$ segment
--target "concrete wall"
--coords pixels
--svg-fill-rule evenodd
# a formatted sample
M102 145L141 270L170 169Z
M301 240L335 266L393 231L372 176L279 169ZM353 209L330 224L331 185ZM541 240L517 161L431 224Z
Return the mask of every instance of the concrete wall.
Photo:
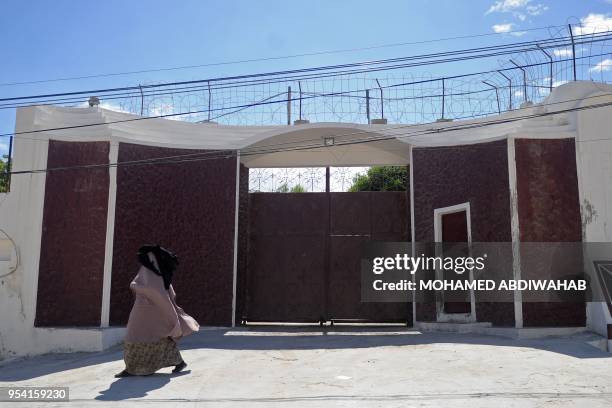
M35 327L41 246L41 239L43 228L43 208L47 175L43 172L18 175L12 176L10 193L0 194L0 229L4 238L9 237L15 244L9 261L0 261L0 359L9 359L16 356L39 354L48 352L85 351L100 350L117 341L122 336L122 329L116 330L57 328L41 328ZM43 138L25 137L17 137L14 142L13 163L13 171L21 171L47 168L49 141ZM16 131L35 128L33 110L18 110L16 121Z
M221 159L154 167L148 166L132 171L111 169L55 173L36 172L13 176L9 193L0 194L0 240L10 244L9 260L0 260L0 359L51 352L96 351L121 341L124 331L122 327L108 328L113 266L117 267L115 298L118 308L113 316L115 323L123 323L129 308L116 300L124 295L130 307L132 297L128 290L129 281L136 271L135 249L142 243L157 241L178 251L182 262L175 279L179 303L202 323L210 325L232 325L233 298L236 158ZM12 170L25 171L85 163L104 163L141 158L193 153L184 149L169 149L125 144L120 155L119 143L109 135L101 131L89 140L49 141L45 136L15 138ZM36 129L38 125L34 109L18 110L16 131ZM47 182L54 188L46 191Z
M591 243L612 243L612 117L608 109L600 109L581 110L577 115L576 161L577 165L578 183L580 194L581 230L583 241L589 245L585 254L585 270L593 270L592 260L611 260L612 256L607 249L610 245L595 245ZM590 329L607 338L608 326L612 324L612 317L609 309L605 303L599 302L588 303L587 312L587 324ZM601 97L587 103L597 103L612 102L612 95L602 93ZM612 342L609 343L612 350ZM584 101L582 105L588 104Z
M16 270L7 276L0 277L0 356L7 357L17 354L28 354L45 347L39 340L34 328L40 245L40 240L42 229L42 215L46 174L40 173L12 177L10 194L2 194L0 205L0 224L3 231L14 240L19 258L19 264ZM14 143L13 167L15 171L31 169L42 169L46 167L48 142L35 140L16 139ZM18 129L21 122L28 122L28 118L18 115L16 125ZM2 263L1 275L5 275L8 271L9 263Z

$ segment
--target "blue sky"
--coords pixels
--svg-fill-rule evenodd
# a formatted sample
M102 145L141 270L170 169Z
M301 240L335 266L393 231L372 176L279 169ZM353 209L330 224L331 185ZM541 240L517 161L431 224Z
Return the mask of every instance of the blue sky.
M155 0L139 1L21 1L3 0L0 7L0 83L7 83L248 59L432 39L565 24L569 22L578 24L590 17L608 24L612 18L611 0L567 1L533 0L515 0L345 1L159 1ZM500 37L453 41L317 56L126 76L0 87L2 97L79 89L131 85L142 82L191 79L388 57L410 55L416 53L475 46L482 42L500 42ZM0 134L14 129L14 110L2 110L0 114ZM517 35L503 34L507 41L516 40ZM478 69L477 61L464 69ZM0 153L6 148L0 143Z

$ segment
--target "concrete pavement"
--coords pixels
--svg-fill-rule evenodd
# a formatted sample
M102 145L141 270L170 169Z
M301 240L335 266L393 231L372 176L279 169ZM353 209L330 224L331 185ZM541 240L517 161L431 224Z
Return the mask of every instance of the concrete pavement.
M273 328L254 327L246 329L220 329L203 331L181 341L182 355L189 365L187 372L172 376L169 369L149 377L116 379L112 376L123 368L121 347L98 353L48 355L0 365L0 386L69 386L71 403L0 403L2 407L108 406L119 407L326 407L330 406L381 407L565 407L586 406L595 408L612 406L612 355L588 345L579 336L569 339L513 340L494 336L442 333L421 333L401 328L357 328L279 327Z

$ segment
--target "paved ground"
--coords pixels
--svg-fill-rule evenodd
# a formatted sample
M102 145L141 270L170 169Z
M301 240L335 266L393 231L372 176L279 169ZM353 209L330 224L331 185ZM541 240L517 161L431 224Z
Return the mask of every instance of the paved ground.
M156 407L184 406L189 407L315 407L342 406L373 407L612 407L612 356L587 345L578 338L567 340L555 339L520 341L494 337L438 333L422 334L412 331L381 329L340 329L323 331L300 328L253 329L247 330L217 330L201 332L182 341L183 355L191 370L180 375L170 375L169 370L149 377L116 379L112 376L123 368L120 348L98 353L50 355L0 366L0 385L70 386L71 406ZM0 403L1 406L30 407L34 404ZM41 407L64 406L60 404L41 403Z

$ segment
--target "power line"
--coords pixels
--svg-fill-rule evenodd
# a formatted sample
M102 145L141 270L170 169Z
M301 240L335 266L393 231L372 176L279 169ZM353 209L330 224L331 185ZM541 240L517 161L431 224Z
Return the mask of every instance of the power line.
M155 115L157 116L138 117L113 121L68 126L33 130L0 134L0 137L7 137L20 136L20 139L40 140L35 138L27 138L20 135L35 133L41 133L49 131L68 130L95 126L99 126L138 121L153 119L157 119L203 113L208 113L212 111L231 109L238 109L240 110L255 106L280 103L286 103L288 99L265 101L225 108L217 108L210 110L201 110ZM447 77L447 79L451 79L466 76L498 72L498 69L493 71L485 71L478 73L460 75L453 77ZM328 93L304 97L301 99L307 99L337 95L339 93ZM482 115L473 115L469 117L487 116L492 113L486 113ZM419 83L424 81L414 81L400 85ZM386 86L389 87L399 86L397 84ZM540 65L545 63L539 64L530 64L533 65ZM344 91L347 92L358 92L356 91ZM547 104L540 104L541 107ZM528 64L523 67L528 67ZM413 126L411 125L403 125L406 126ZM359 90L361 93L363 90Z
M555 28L565 27L565 25L541 27L528 29L516 30L500 33L495 32L443 38L419 41L386 44L363 47L333 50L305 53L271 57L248 59L182 66L175 67L159 68L120 72L88 75L48 79L25 81L0 83L0 87L66 81L118 76L132 75L146 73L173 71L217 66L232 65L247 63L271 61L275 60L299 58L303 57L325 55L363 51L412 45L418 45L437 42L484 37L510 34L518 32L526 32L537 31Z
M172 116L178 116L217 111L224 111L234 109L241 111L247 108L257 106L268 104L284 103L287 100L275 100L267 103L259 102L234 106L224 107L207 110L201 110L169 114L152 116L147 118L156 118ZM196 87L184 87L189 88L183 91L174 89L163 92L155 92L147 93L146 96L174 95L176 94L196 92L205 88L198 86ZM445 77L445 79L454 79L503 71L510 71L517 68L511 67L498 70L491 70ZM441 77L424 80L407 82L389 85L385 85L384 88L389 88L440 81ZM342 96L352 93L366 91L363 89L358 89L324 94L318 93L309 93L313 96L319 97ZM62 99L52 99L42 102L77 103L82 102L82 99L60 98ZM23 102L15 104L8 104L0 105L0 109L6 109L24 106L29 106L32 102ZM134 97L133 93L125 93L118 96L106 96L104 100L124 99L124 97ZM590 59L598 56L609 55L609 53L602 53L593 55L578 57L574 60ZM523 68L527 68L549 64L548 62L537 63L522 65ZM405 99L422 99L435 97L438 95L423 95ZM474 93L486 92L486 89L462 93L466 95ZM567 58L565 59L556 60L557 63L570 61L574 58ZM218 117L227 116L228 112L216 116ZM46 105L50 103L38 103L41 105ZM273 98L268 96L264 101ZM310 97L304 97L301 99L310 99ZM499 89L506 88L500 85ZM529 85L531 88L536 87L533 85Z
M257 106L284 103L288 102L288 98L284 98L280 100L267 100L254 103L238 105L232 107L197 110L184 112L170 113L144 117L137 117L112 121L108 121L96 123L49 128L7 133L0 134L0 137L9 137L27 134L39 133L51 131L67 130L108 125L154 119L183 116L232 109L244 109ZM357 92L363 92L364 90L348 91L323 94L302 97L302 99L310 99L323 97L334 96L341 94ZM445 77L447 79L453 79L468 76L479 75L496 72L504 70L490 70L477 73L467 74ZM413 81L408 83L396 84L385 86L388 88L426 82L437 81L433 80ZM522 67L546 64L547 63L540 63L538 64L529 64ZM505 70L511 70L515 68L506 68ZM584 58L591 58L589 57L581 57Z
M393 139L406 139L429 134L436 134L461 130L480 128L499 124L512 123L517 121L577 111L600 108L612 105L612 101L602 103L547 112L537 113L508 118L502 118L484 122L474 123L458 124L436 129L425 129L410 133L401 133L390 136L383 136L341 141L333 146L340 146L360 144ZM235 157L237 151L231 150L223 150L219 151L195 153L183 155L105 164L96 164L72 166L34 170L26 170L13 172L9 174L24 174L45 173L51 171L60 171L82 169L109 168L111 167L139 165L183 163L193 161L200 161ZM249 150L248 148L239 150L241 156L246 156L324 148L319 139L318 143L308 145L282 149L273 148L277 145L271 145L271 149L254 148ZM612 95L612 94L604 94L575 100L580 100ZM574 100L568 100L548 104L550 105L570 102ZM425 125L408 125L405 127L423 126ZM362 131L367 134L375 130ZM196 157L194 156L208 156L209 157Z
M0 98L0 102L31 100L44 98L95 94L101 96L108 92L137 91L174 86L217 83L233 81L239 85L253 85L253 81L273 77L275 81L281 81L304 79L315 77L320 78L323 72L335 70L338 72L327 73L324 75L338 75L394 69L461 61L478 58L485 58L518 52L533 51L543 48L555 48L572 45L567 36L559 39L546 39L534 41L520 42L501 45L450 51L387 59L366 61L344 64L251 74L164 83L90 90ZM577 44L590 43L608 40L609 31L590 35L575 36L573 41ZM423 60L424 61L382 67L380 65L402 62ZM452 56L442 60L432 60L432 58L438 58ZM470 55L478 52L488 52L488 54ZM588 37L590 40L584 42L578 41ZM464 55L459 58L455 55ZM347 67L353 69L346 71ZM360 67L371 67L366 69Z
M57 103L77 103L86 101L86 99L78 98L59 98L32 102L19 102L15 104L0 104L0 109L7 109L20 107L22 106L41 105ZM147 97L173 94L191 93L209 89L206 86L197 85L177 88L173 88L156 92L144 90L143 94ZM515 67L505 68L457 75L445 76L444 79L455 79L498 72L511 71L517 68ZM442 77L437 78L427 79L382 86L382 89L411 85L441 81ZM124 99L130 97L141 96L133 92L115 94L101 95L106 100ZM588 59L600 56L609 55L609 53L602 53L574 58L577 60ZM299 79L319 79L332 76L343 75L341 74L332 73L327 75L314 76ZM521 65L522 68L527 68L551 64L548 62L536 63ZM366 89L360 89L357 90L337 92L333 95L340 95L346 93L362 92ZM262 84L267 85L280 82L286 82L286 79L277 79L279 80L269 81ZM556 59L557 63L572 61L572 58ZM215 90L231 88L235 86L223 86L214 88ZM376 71L360 71L359 73ZM221 109L233 109L233 107ZM377 99L375 96L370 99ZM403 66L398 67L403 69ZM394 66L393 69L398 69ZM292 77L291 80L296 80ZM250 83L249 86L254 85Z

